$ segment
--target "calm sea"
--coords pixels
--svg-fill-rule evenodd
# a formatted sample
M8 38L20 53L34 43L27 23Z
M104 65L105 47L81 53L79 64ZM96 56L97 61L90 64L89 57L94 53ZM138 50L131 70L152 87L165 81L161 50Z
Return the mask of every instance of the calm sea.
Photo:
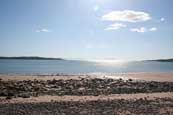
M124 72L122 73L129 72L173 72L173 62L164 62L150 61L146 61L126 62L108 62L110 63L104 62L82 61L66 60L26 60L4 59L2 60L1 58L0 63L0 74L46 74L51 74L62 73L67 74L86 73L101 73L117 73Z

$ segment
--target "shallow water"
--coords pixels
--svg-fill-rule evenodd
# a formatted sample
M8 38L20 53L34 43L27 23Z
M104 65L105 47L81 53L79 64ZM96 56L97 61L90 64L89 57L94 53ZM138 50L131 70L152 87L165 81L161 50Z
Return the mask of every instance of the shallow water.
M144 61L124 62L120 62L116 63L112 62L106 63L108 62L96 62L86 61L66 60L25 60L5 59L1 59L0 62L0 73L3 74L11 73L12 74L46 74L65 73L71 74L82 73L115 73L138 72L173 72L173 62L166 62L148 61Z

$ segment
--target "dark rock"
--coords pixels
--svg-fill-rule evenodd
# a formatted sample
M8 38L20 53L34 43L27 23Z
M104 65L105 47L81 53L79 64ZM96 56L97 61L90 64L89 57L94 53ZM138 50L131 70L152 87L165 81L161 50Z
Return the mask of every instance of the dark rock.
M7 96L6 99L8 100L12 99L12 96Z
M130 80L130 82L134 80L130 79L128 79L129 82Z
M17 96L19 97L26 98L30 98L30 94L28 93L24 93Z

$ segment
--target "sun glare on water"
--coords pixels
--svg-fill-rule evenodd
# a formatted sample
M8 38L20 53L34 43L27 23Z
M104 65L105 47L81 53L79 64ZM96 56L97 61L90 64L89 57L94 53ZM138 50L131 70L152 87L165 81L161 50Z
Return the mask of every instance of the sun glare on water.
M122 60L111 60L104 59L100 60L92 60L90 61L94 62L105 65L122 65L126 63L126 61Z

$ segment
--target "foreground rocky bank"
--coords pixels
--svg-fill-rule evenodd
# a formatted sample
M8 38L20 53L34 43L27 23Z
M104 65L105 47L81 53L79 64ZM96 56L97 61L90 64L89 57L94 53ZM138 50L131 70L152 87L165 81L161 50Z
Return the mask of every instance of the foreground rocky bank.
M18 97L29 98L30 96L51 95L56 95L60 96L65 95L74 95L83 96L87 95L94 96L102 95L119 94L141 93L164 92L172 92L173 90L173 82L166 82L146 81L135 81L131 79L126 80L120 79L100 79L96 78L92 79L83 78L76 80L72 79L68 80L55 80L57 79L49 80L33 80L13 81L0 81L0 96L4 96L8 99Z

